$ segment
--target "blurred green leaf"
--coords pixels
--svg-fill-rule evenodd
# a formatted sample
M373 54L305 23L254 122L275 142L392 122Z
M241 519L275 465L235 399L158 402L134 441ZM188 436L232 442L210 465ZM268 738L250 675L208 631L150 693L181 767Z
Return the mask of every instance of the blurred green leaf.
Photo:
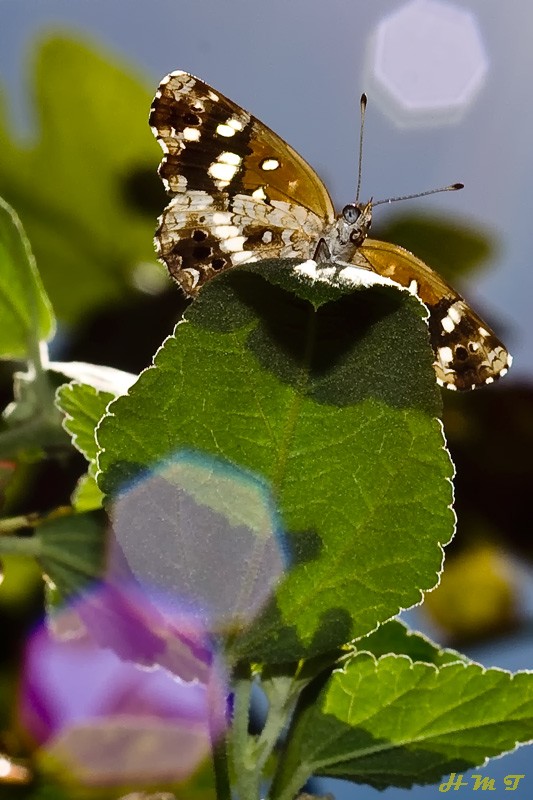
M15 537L2 535L2 545L8 546L2 548L2 579L0 587L0 613L4 614L7 607L22 608L25 603L32 602L34 594L42 588L42 577L39 567L34 558L21 554L9 554L9 544Z
M103 504L103 495L97 484L92 472L91 467L88 472L79 479L76 487L72 495L71 500L73 506L77 513L83 513L101 508Z
M495 255L496 241L486 231L476 227L473 223L466 225L463 218L436 217L423 214L401 214L385 225L374 225L373 236L402 246L413 253L452 283L476 269Z
M0 197L0 356L6 358L25 358L34 354L39 341L49 339L54 332L54 319L52 309L43 287L28 240L16 212Z
M106 530L101 518L96 514L78 514L51 519L45 522L36 529L35 535L38 558L44 573L53 585L54 602L58 604L63 603L72 596L78 594L94 581L102 576L106 549Z
M33 780L30 786L18 786L12 785L0 787L0 800L74 800L76 799L65 789L56 783L41 781L34 783ZM87 800L89 799L79 797L76 800ZM98 798L98 800L104 800L104 798ZM109 800L116 800L110 797Z
M3 509L6 501L7 488L15 473L16 467L16 462L5 460L4 461L0 460L0 509Z
M467 393L472 396L456 397L454 393L445 393L445 427L454 462L457 466L455 485L457 511L462 541L483 539L493 541L497 538L503 551L510 549L533 562L533 540L531 536L531 507L530 496L533 483L533 384L504 382L497 390ZM498 486L498 503L486 503L488 486Z
M127 397L119 397L98 428L100 487L111 496L186 451L235 464L267 485L277 502L291 568L262 614L233 644L238 656L272 663L327 652L420 600L420 591L435 585L442 560L441 547L453 533L451 464L444 448L439 414L440 400L432 367L433 358L420 304L406 293L382 286L361 290L342 282L313 282L293 272L294 262L280 261L230 271L207 284L155 357L154 366L142 373ZM162 524L155 506L133 521L144 548L156 553ZM174 557L168 549L161 556L166 562L184 557L184 542L177 537ZM238 582L242 576L227 574L225 582ZM254 581L252 565L248 566L246 580Z
M372 655L359 654L331 674L316 697L309 697L302 705L293 729L289 735L282 771L274 797L291 798L311 774L343 778L382 789L392 786L408 788L416 784L435 783L450 772L462 773L484 762L486 758L514 750L517 743L530 741L533 728L533 675L525 672L513 675L500 670L485 670L477 664L453 663L436 670L433 665L412 662L408 657L386 656L376 661Z
M152 244L154 221L164 204L164 196L156 171L160 156L159 149L148 128L147 119L152 94L130 65L119 65L116 59L72 39L54 37L46 40L37 48L34 68L34 89L36 128L35 138L28 147L11 140L4 122L0 121L0 192L18 211L30 238L43 279L57 315L63 321L72 322L98 306L122 298L127 287L131 287L132 271L142 262L155 261Z

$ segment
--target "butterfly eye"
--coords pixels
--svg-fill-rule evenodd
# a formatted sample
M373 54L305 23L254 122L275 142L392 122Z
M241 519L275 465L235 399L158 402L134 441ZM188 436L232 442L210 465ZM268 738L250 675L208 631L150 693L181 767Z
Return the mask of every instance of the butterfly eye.
M345 206L342 211L342 214L345 220L349 224L355 224L359 217L361 213L360 209L354 205L350 204Z

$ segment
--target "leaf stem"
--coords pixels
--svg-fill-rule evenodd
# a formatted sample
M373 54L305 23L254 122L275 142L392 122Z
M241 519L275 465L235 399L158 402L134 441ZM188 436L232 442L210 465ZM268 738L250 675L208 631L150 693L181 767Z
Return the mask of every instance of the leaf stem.
M210 677L207 689L208 723L211 746L216 795L217 800L232 800L228 763L226 708L226 698L221 683L221 671L219 661L215 654L210 671Z
M259 800L260 792L260 775L251 751L252 739L248 731L251 696L253 682L250 665L244 665L236 668L234 682L234 717L232 729L232 757L238 790L239 800Z
M297 769L293 773L289 782L282 787L280 792L278 794L273 786L273 792L268 796L272 800L293 800L298 794L311 776L307 767L305 765Z
M231 800L231 790L228 767L227 734L219 734L214 741L212 738L212 747L213 767L215 779L216 800Z
M37 537L33 536L28 537L14 536L2 536L0 539L0 553L3 555L21 555L29 557L36 558L41 555L41 542Z

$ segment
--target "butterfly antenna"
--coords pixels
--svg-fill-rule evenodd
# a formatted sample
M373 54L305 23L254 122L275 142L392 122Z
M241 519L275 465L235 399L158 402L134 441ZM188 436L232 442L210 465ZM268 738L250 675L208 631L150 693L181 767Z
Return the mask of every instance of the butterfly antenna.
M436 189L429 190L413 194L389 198L372 203L372 207L382 204L417 198L429 195L443 192L460 190L464 188L464 184L460 183L456 183L454 184Z
M356 204L359 200L362 172L362 165L363 143L364 129L365 115L367 103L367 97L365 93L362 93L360 100L360 104L361 120L360 125L359 148L358 178L357 182L356 199Z

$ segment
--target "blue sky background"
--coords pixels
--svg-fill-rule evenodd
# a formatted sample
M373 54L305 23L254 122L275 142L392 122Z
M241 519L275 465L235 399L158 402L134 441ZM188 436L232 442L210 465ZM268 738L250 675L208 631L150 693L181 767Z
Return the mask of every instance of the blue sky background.
M472 303L496 325L516 359L508 380L518 381L533 374L533 328L531 318L533 295L533 105L530 101L533 72L533 5L530 0L477 0L441 4L444 10L472 12L486 57L486 71L477 92L458 121L444 125L437 114L427 114L427 123L400 128L392 118L392 106L374 84L378 62L372 60L371 49L378 25L406 4L397 0L275 0L264 2L253 0L0 0L0 79L6 90L15 125L26 132L32 128L26 91L26 66L38 35L60 31L78 33L130 61L155 91L160 78L172 69L181 68L198 75L255 114L293 145L320 173L338 207L355 199L360 93L366 89L370 95L366 131L362 197L383 198L462 181L467 187L461 192L410 201L400 211L445 211L490 232L498 241L497 258L462 287ZM446 60L438 76L430 69L428 49L400 43L389 60L401 75L412 73L412 81L435 96L454 77ZM494 762L483 772L490 777L527 772L532 748L524 748L517 754ZM511 665L506 662L507 653L475 653L480 660L514 668L531 666L531 649L522 647ZM338 800L384 796L366 787L344 786L327 782L323 791L334 791ZM451 62L460 65L470 46L458 36L458 54L450 53ZM409 792L415 798L440 796L435 786ZM401 209L381 206L378 217L383 221ZM406 797L408 793L386 791L385 796ZM527 797L526 781L516 797ZM529 791L533 783L533 772L526 780Z

